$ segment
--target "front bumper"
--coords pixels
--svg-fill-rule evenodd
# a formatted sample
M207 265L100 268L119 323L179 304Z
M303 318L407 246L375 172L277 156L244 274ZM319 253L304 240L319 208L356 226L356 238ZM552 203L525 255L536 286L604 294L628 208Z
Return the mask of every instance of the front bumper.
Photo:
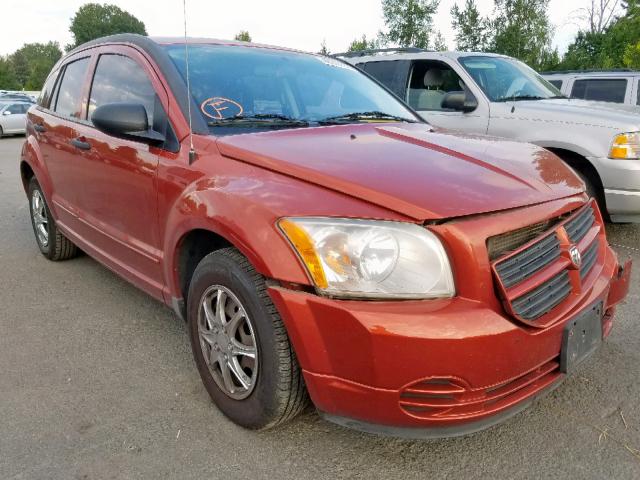
M614 160L606 158L589 158L596 168L601 178L603 184L607 209L612 222L640 223L640 160Z
M540 395L556 386L564 377L559 368L559 358L564 324L582 310L600 299L604 304L606 313L603 322L604 337L609 334L615 305L625 297L629 287L630 263L621 269L614 252L608 248L598 277L570 314L546 329L533 329L519 324L482 303L460 297L444 300L393 302L373 302L336 300L278 287L270 287L269 292L284 321L301 366L309 393L317 409L328 419L358 429L408 437L436 437L462 435L486 428L520 411Z

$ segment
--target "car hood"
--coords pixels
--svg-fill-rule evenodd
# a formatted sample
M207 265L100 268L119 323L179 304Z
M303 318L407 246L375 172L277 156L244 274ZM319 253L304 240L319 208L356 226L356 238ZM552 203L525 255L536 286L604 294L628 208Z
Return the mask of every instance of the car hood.
M583 183L556 156L534 145L480 136L454 134L446 131L434 131L426 124L387 123L383 124L361 124L288 130L222 137L217 140L219 150L225 156L275 171L355 197L397 212L417 220L435 220L496 211L540 203L577 194L583 191Z
M578 124L603 127L603 128L619 130L624 132L640 130L640 106L627 105L605 102L588 101L577 99L551 99L547 100L527 101L514 102L515 111L518 117L527 117L533 120L555 121L565 124Z

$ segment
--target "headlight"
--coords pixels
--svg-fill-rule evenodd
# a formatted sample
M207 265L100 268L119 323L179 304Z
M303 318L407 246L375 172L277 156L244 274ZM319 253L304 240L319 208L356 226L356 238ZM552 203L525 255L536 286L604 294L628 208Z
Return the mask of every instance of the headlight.
M427 229L414 224L393 222L324 218L284 218L279 221L279 226L290 242L304 264L319 293L339 297L355 297L407 299L444 298L455 296L455 291L452 272L448 257L439 239Z
M614 159L640 159L640 132L634 132L632 133L626 133L617 135L614 139L611 146L609 154L609 158Z

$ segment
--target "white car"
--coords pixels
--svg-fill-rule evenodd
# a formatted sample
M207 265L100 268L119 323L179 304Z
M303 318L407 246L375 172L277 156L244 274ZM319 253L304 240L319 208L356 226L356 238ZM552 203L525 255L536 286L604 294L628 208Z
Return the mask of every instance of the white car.
M569 97L587 100L600 101L631 105L640 105L640 72L629 70L612 70L610 71L571 71L542 73L543 77L557 88L565 95Z
M0 137L12 134L24 134L26 131L26 113L33 104L26 102L0 102Z
M404 100L433 126L466 132L492 135L533 143L553 151L575 170L585 182L588 192L598 200L602 210L614 222L640 223L640 107L570 99L528 66L512 58L495 54L458 52L435 52L416 49L385 49L336 55L371 75Z

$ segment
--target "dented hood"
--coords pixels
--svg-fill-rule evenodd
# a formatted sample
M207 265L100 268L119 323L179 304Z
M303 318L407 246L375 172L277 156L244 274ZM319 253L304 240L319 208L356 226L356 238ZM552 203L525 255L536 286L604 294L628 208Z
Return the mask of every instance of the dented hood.
M435 220L496 211L540 203L577 194L584 190L582 182L554 154L534 145L481 136L465 135L443 131L433 131L429 125L392 123L378 124L370 123L278 131L222 137L217 140L220 151L225 156L256 165L361 199L418 220Z

